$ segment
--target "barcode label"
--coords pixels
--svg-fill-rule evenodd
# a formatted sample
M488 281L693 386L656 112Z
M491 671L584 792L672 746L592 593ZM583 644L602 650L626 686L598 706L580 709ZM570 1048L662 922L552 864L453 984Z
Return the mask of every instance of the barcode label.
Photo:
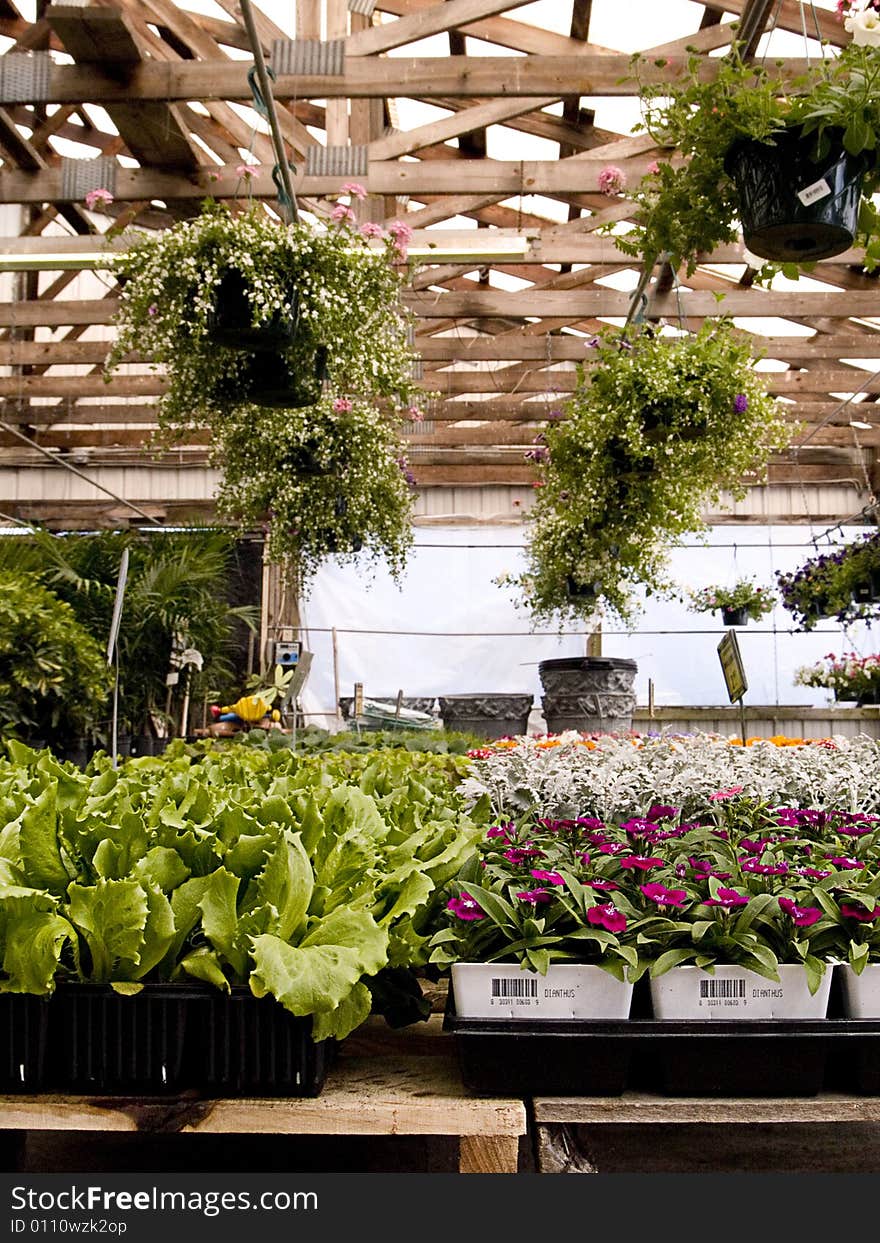
M530 978L515 978L491 978L491 997L496 998L537 998L538 994L537 981Z
M746 979L718 980L700 980L700 999L714 999L719 998L724 999L739 998L744 999L746 995Z
M808 206L827 197L832 193L831 188L827 181L823 178L802 190L797 192L797 197L804 206Z

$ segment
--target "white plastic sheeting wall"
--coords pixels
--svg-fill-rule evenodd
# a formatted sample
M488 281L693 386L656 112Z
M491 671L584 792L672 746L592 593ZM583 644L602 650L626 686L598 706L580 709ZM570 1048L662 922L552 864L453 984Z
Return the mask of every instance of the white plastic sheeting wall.
M303 609L306 647L316 654L302 706L316 723L335 706L331 628L336 628L340 695L351 695L354 681L363 681L366 694L436 695L475 692L532 692L539 710L541 693L537 665L543 659L585 653L584 628L568 627L561 637L549 629L531 633L528 616L514 605L514 592L491 581L503 572L518 573L523 564L521 527L418 528L410 564L399 588L381 568L371 577L365 566L342 567L330 561L321 569ZM718 705L728 702L716 650L723 630L720 614L693 614L682 603L648 599L633 633L622 633L618 624L606 623L603 654L635 659L639 666L637 687L639 703L647 702L648 678L653 679L657 705ZM836 622L825 620L812 634L791 634L791 616L779 606L771 616L738 631L749 683L748 704L822 705L830 701L827 692L793 685L793 670L830 652L875 650L871 629L860 623L846 636ZM712 529L706 545L693 543L672 554L673 578L688 589L754 576L760 584L775 585L774 570L793 570L816 552L807 529L799 526L719 526ZM866 529L851 527L836 538L857 539Z

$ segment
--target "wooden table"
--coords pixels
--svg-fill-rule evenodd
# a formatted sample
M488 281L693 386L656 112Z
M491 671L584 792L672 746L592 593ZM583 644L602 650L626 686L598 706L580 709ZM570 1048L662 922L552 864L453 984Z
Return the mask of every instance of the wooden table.
M0 1129L8 1138L32 1130L212 1134L264 1134L346 1136L450 1136L459 1138L459 1170L464 1173L516 1173L520 1138L527 1130L525 1106L521 1100L475 1098L462 1086L451 1039L441 1032L441 1016L432 1016L429 1023L394 1033L380 1020L372 1020L346 1042L319 1098L204 1099L194 1095L170 1098L77 1097L54 1095L0 1097Z
M645 1126L653 1124L714 1125L880 1123L880 1098L826 1092L815 1097L751 1098L673 1097L635 1092L616 1097L537 1097L533 1103L539 1171L549 1173L597 1173L597 1167L590 1150L590 1140L575 1128L605 1124Z

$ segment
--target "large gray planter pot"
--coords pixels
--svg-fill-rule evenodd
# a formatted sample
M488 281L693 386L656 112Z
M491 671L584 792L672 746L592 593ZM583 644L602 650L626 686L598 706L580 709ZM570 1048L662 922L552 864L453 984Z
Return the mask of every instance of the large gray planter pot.
M626 732L631 730L636 698L633 688L638 665L633 660L599 657L575 657L544 661L539 664L539 673L545 693L541 701L549 734L572 729L584 732Z
M486 739L493 739L526 734L533 700L532 694L508 694L476 693L437 697L445 730L469 732Z

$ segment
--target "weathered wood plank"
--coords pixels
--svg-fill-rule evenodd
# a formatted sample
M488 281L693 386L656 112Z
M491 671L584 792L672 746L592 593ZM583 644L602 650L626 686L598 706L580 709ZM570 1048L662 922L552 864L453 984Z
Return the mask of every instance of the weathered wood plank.
M537 1097L533 1103L535 1121L571 1124L676 1124L703 1123L725 1125L733 1124L788 1123L880 1122L880 1098L827 1093L814 1097L761 1098L667 1097L638 1093L625 1093L619 1097L583 1097L579 1098Z
M279 74L273 90L280 100L373 97L437 98L443 96L473 97L530 95L562 97L567 94L621 96L635 94L628 55L587 51L578 55L510 57L346 57L344 74L333 76ZM251 61L204 61L161 64L147 63L134 67L124 84L97 67L55 65L51 72L46 103L125 103L132 100L171 102L227 100L246 102L252 97L246 80ZM687 56L670 56L661 67L649 61L642 74L645 81L667 82L686 71ZM805 59L787 59L779 66L778 77L783 84L814 69ZM718 73L713 58L707 58L700 75L709 81Z

